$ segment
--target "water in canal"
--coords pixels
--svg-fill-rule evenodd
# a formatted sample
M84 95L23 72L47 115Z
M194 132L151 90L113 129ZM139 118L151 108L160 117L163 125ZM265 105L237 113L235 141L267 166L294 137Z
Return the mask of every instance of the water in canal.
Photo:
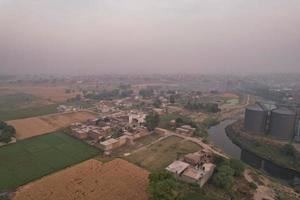
M254 154L248 151L242 149L238 146L232 143L232 141L227 137L225 129L227 126L235 122L237 120L225 120L217 125L212 127L208 130L209 136L209 140L217 147L221 149L228 155L234 158L239 159L248 164L267 173L267 174L280 180L286 183L293 183L300 178L300 173L294 170L287 169L279 166Z

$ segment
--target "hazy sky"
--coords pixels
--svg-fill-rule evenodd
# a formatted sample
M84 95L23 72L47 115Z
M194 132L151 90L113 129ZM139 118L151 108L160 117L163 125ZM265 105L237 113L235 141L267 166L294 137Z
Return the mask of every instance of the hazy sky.
M0 73L68 73L75 74L82 73L86 74L109 73L202 73L263 72L300 72L300 0L0 0Z

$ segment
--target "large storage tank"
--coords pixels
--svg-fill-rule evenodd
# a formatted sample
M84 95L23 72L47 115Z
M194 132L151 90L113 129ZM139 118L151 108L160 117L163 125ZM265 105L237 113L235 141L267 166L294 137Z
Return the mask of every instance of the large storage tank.
M275 137L279 139L292 139L295 133L295 127L296 117L296 113L293 111L287 108L283 107L280 108L272 110L271 115L270 128L270 132L271 136Z
M248 132L260 133L264 133L265 132L266 124L268 113L268 111L258 104L253 104L255 105L250 105L246 107L245 114L245 122L244 127L245 125L245 130Z

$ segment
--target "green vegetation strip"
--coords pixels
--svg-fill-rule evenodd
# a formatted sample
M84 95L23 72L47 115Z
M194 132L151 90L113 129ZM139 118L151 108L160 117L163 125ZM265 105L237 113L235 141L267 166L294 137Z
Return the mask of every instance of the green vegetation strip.
M50 104L50 105L35 107L26 108L20 109L4 110L0 110L0 120L6 121L11 120L21 119L26 118L33 117L50 114L58 112L57 111L57 104Z
M175 136L171 136L156 143L155 143L149 147L136 152L129 156L124 158L131 162L136 164L151 171L158 171L162 170L175 160L178 156L189 153L196 152L202 148L197 144L189 141L184 140L181 138Z
M232 141L234 143L242 148L259 156L265 159L273 162L283 167L300 171L300 156L293 148L292 145L277 145L267 144L254 138L252 139L249 138L244 136L243 133L240 133L237 126L239 122L236 122L226 128L226 132L228 136ZM292 148L290 151L289 147L291 147Z
M8 145L0 148L0 191L15 188L22 185L67 167L96 156L99 152L99 150L81 141L67 135L60 131L58 131L53 133L20 141L14 144Z

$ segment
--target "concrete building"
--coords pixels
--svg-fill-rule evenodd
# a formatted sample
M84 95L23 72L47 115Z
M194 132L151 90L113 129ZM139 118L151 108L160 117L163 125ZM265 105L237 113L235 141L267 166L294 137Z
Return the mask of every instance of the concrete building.
M197 183L201 187L207 182L212 175L214 171L215 167L215 165L211 163L212 157L211 152L203 151L204 150L195 153L191 153L184 156L182 161L177 160L170 164L166 169L168 171L172 173L179 179L186 182L191 183Z
M119 147L119 140L113 138L106 140L107 141L100 142L100 148L104 150L105 151L110 151L118 147Z
M181 179L182 180L186 182L193 183L197 183L201 187L209 180L213 173L215 168L215 165L211 163L207 163L203 165L202 168L196 169L198 168L188 167L183 173Z
M146 123L145 122L146 114L142 113L134 112L133 111L128 114L129 121L129 125L142 126L142 124Z
M184 125L178 128L176 128L176 132L177 134L181 134L187 136L192 136L194 133L196 129L191 127L190 125Z
M176 160L178 161L175 161L169 165L166 169L168 171L174 174L179 177L179 176L183 175L182 174L190 165L187 163L180 161Z

